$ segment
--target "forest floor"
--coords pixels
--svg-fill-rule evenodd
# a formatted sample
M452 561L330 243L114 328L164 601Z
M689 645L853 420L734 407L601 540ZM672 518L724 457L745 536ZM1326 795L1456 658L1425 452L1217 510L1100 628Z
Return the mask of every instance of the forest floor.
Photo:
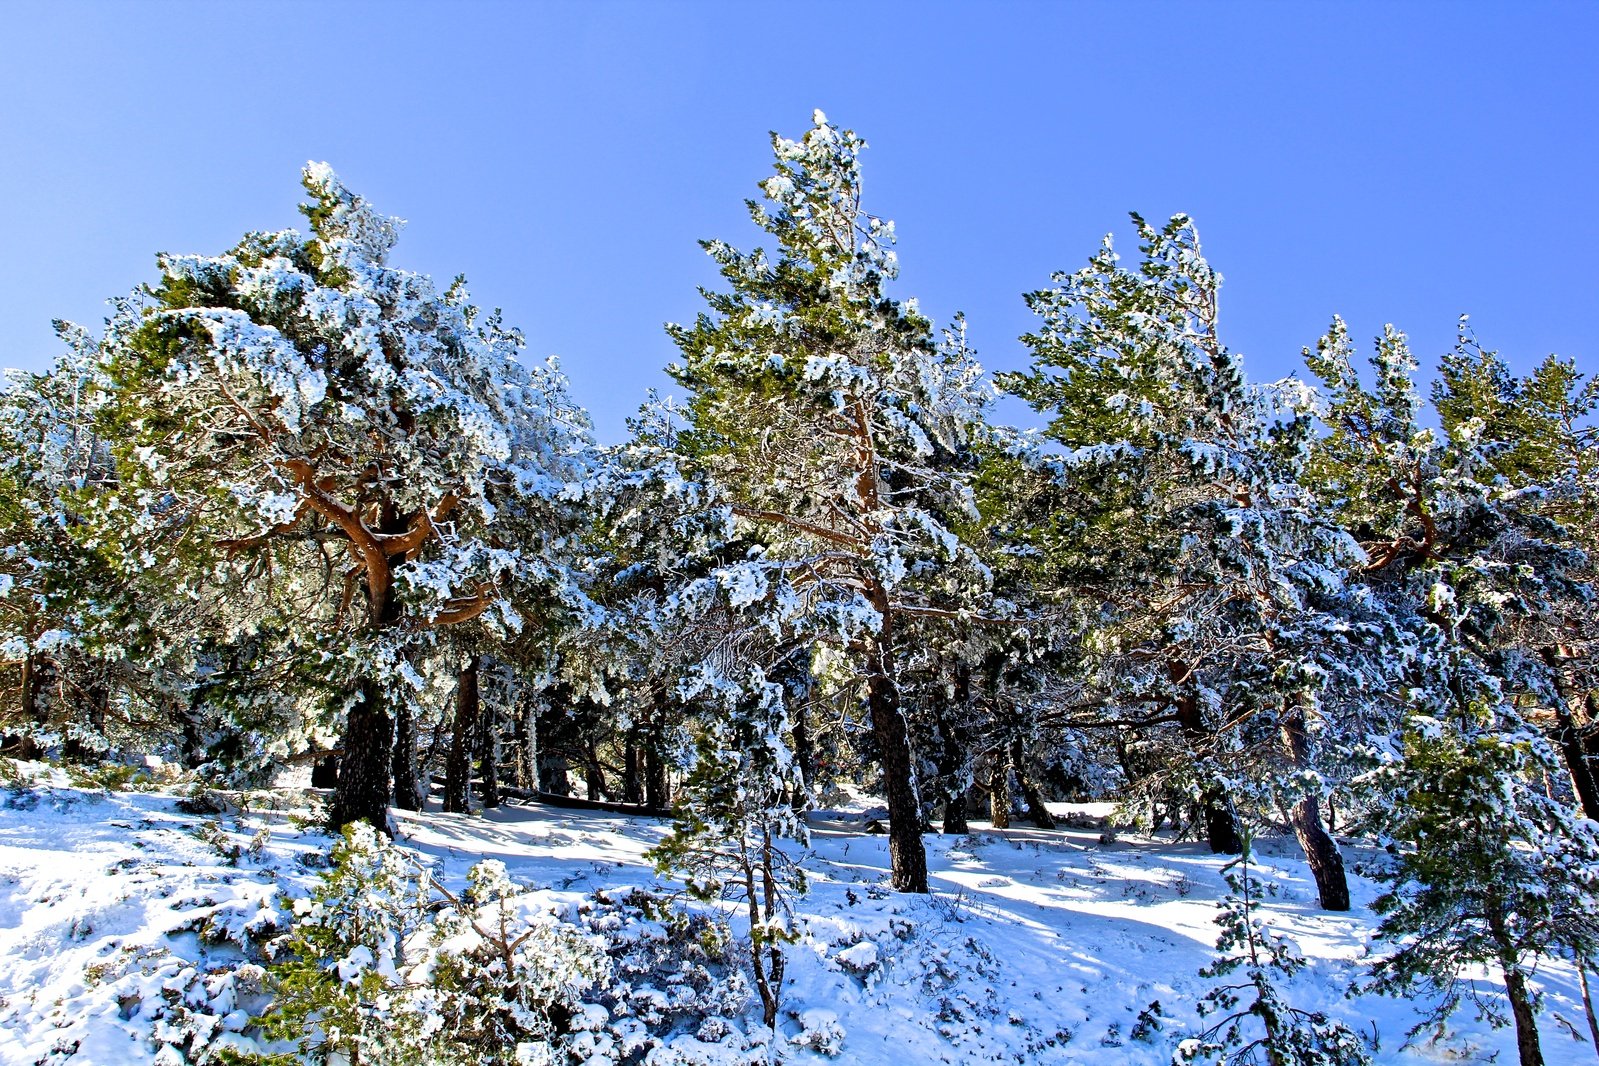
M1128 834L1103 844L1097 828L993 830L977 821L968 837L927 837L933 893L915 898L887 891L887 838L863 832L858 809L815 817L806 895L797 902L801 939L792 945L778 1040L760 1049L758 1004L730 1039L683 1033L664 1062L760 1062L773 1047L794 1063L829 1061L791 1041L804 1030L828 1035L840 1061L868 1066L983 1063L1168 1064L1176 1042L1205 1026L1194 1007L1211 984L1197 972L1213 959L1223 862L1200 845ZM250 793L243 806L205 815L183 812L180 789L112 790L41 767L0 796L0 1065L59 1062L105 1066L194 1061L153 1039L148 1002L183 1000L203 985L214 929L267 929L284 921L284 897L308 893L330 839L305 821L306 793ZM1307 866L1292 838L1256 841L1259 875L1278 886L1262 916L1298 944L1308 966L1282 987L1293 1006L1329 1014L1378 1040L1377 1063L1514 1063L1514 1037L1461 1010L1440 1039L1404 1038L1418 1017L1413 1003L1345 993L1360 976L1374 925L1371 883L1354 876L1355 911L1337 916L1319 911ZM669 828L664 820L514 804L474 816L396 812L399 839L455 883L480 858L502 859L513 876L556 899L635 885L671 890L642 856ZM1549 1064L1595 1062L1573 972L1550 962L1535 977L1545 998L1540 1027ZM208 1004L225 1034L246 1027L245 1003L231 1012L213 983ZM1055 810L1102 816L1109 808L1061 805ZM1487 980L1478 986L1491 1003L1497 991Z

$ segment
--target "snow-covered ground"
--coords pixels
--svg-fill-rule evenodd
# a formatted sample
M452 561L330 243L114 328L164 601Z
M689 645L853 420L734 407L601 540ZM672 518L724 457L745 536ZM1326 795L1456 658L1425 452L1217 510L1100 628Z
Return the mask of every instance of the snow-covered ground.
M977 830L963 838L928 837L933 893L925 898L886 891L887 838L861 832L858 820L818 817L807 867L811 890L799 905L804 939L791 946L780 1037L762 1051L758 1008L753 1003L739 1030L684 1032L650 1062L762 1062L773 1047L788 1061L827 1061L794 1037L835 1052L835 1061L880 1066L932 1063L1169 1063L1175 1041L1201 1027L1194 1006L1210 984L1197 971L1213 959L1222 861L1199 846L1127 835L1106 845L1095 828ZM31 786L0 792L0 1065L61 1062L99 1066L194 1061L158 1038L210 1025L218 1046L242 1031L259 1000L256 970L219 970L245 934L284 922L281 892L304 894L315 881L328 838L299 819L304 795L251 794L243 812L184 813L177 791L102 791L51 772ZM401 839L457 882L481 858L501 858L514 877L568 902L634 884L664 888L642 854L667 831L664 821L528 805L481 815L398 814ZM1257 841L1263 874L1281 887L1267 907L1273 927L1297 940L1310 965L1286 987L1293 1005L1333 1015L1380 1040L1375 1060L1384 1063L1515 1062L1513 1036L1461 1013L1445 1040L1405 1046L1404 1033L1417 1020L1410 1004L1369 996L1346 998L1373 926L1370 884L1356 878L1354 913L1328 916L1317 909L1313 884L1292 840ZM1537 976L1546 999L1540 1025L1549 1064L1594 1062L1572 972L1549 964Z

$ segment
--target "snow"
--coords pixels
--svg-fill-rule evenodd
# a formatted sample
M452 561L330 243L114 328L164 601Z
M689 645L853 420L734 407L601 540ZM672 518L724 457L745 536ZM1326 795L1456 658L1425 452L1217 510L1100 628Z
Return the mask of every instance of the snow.
M656 1047L648 1062L825 1061L860 1063L1167 1063L1177 1042L1200 1028L1193 1008L1210 984L1196 972L1213 959L1223 860L1196 845L1126 834L1105 845L1095 824L1107 807L1055 805L1079 829L989 831L927 839L933 890L926 898L887 891L887 842L837 811L813 818L808 895L800 899L776 1041L763 1030L755 1002L739 1018L708 1018ZM290 913L278 891L303 898L314 883L330 839L302 821L307 793L238 795L220 815L184 814L176 789L105 793L56 771L39 771L0 797L0 1064L108 1064L184 1062L181 1033L209 1025L209 1042L249 1043L247 1017L262 1006L259 968L237 966L240 941L281 927ZM668 891L643 854L667 832L664 821L527 805L474 816L395 812L401 841L456 889L483 858L499 860L513 879L536 888L527 905L570 919L599 899L624 899L638 886ZM1403 1046L1416 1017L1407 1003L1368 996L1346 997L1373 928L1371 883L1354 877L1356 911L1342 916L1319 911L1312 881L1291 839L1257 840L1260 876L1281 886L1262 914L1274 932L1294 939L1309 964L1284 990L1297 1007L1323 1011L1380 1040L1377 1063L1512 1061L1513 1037L1461 1014L1443 1042ZM1547 1002L1540 1024L1550 1064L1586 1062L1581 1008L1570 969L1547 963L1536 976ZM600 1050L642 1025L593 1004L579 1021L589 1045ZM658 921L608 916L616 941L660 942L668 934ZM629 1001L638 1017L667 1010L670 988L638 978Z

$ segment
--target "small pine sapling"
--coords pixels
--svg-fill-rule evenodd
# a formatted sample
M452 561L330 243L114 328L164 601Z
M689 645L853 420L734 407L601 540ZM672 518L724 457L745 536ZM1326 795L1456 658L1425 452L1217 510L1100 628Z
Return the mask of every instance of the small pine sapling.
M752 974L762 1002L764 1024L775 1029L785 968L784 946L794 940L791 898L806 891L803 870L782 847L783 839L807 843L808 832L790 797L804 788L797 764L782 737L786 723L782 689L752 669L746 685L717 684L713 689L725 702L725 714L711 716L696 741L695 760L684 781L672 831L649 855L662 873L680 872L691 895L703 901L722 900L745 904L750 930Z
M1292 939L1270 931L1258 913L1263 897L1275 891L1275 886L1261 881L1252 870L1252 838L1244 832L1242 854L1222 868L1229 890L1214 921L1222 929L1216 945L1219 957L1199 973L1209 979L1232 978L1213 986L1198 1005L1201 1016L1220 1016L1207 1030L1180 1043L1173 1057L1174 1065L1263 1063L1267 1066L1352 1066L1371 1062L1364 1040L1351 1029L1324 1014L1295 1008L1285 1000L1277 982L1292 978L1306 963Z
M576 930L537 910L496 861L484 861L471 869L466 890L456 895L439 886L428 871L364 823L350 823L333 850L331 864L312 896L295 905L296 919L270 970L275 1001L261 1021L265 1037L297 1043L302 1062L377 1066L523 1066L564 1061L561 1040L582 1008L581 993L608 980L609 962L602 949ZM282 1056L238 1060L276 1064Z

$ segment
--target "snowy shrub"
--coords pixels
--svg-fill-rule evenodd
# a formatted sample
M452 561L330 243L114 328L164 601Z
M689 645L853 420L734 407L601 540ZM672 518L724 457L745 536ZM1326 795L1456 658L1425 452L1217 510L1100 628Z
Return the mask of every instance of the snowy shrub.
M783 847L784 839L807 844L809 832L788 798L805 787L798 767L782 737L787 727L783 687L767 680L758 667L737 678L718 677L710 690L722 716L710 719L696 741L695 758L683 784L671 833L649 853L661 873L681 873L690 894L702 901L726 901L744 906L750 944L749 962L767 1027L776 1026L786 963L784 947L796 939L791 901L806 888L804 872Z
M363 823L348 826L316 891L296 904L294 924L269 971L276 1002L262 1020L268 1037L296 1042L304 1061L323 1064L343 1061L425 1066L541 1066L565 1061L563 1043L583 1010L579 995L608 977L609 961L593 941L571 926L537 910L496 861L482 862L469 871L467 889L457 897L434 882L429 873Z
M742 1032L737 1022L751 1006L752 990L744 971L745 959L720 915L687 910L643 889L604 890L585 904L584 925L589 932L605 940L614 980L590 995L588 1022L597 1022L581 1039L592 1058L578 1061L628 1061L627 1057L682 1042L717 1043Z
M799 1017L801 1031L790 1038L790 1044L804 1048L829 1057L836 1057L841 1054L846 1034L833 1011L821 1009L811 1009L801 1013Z

